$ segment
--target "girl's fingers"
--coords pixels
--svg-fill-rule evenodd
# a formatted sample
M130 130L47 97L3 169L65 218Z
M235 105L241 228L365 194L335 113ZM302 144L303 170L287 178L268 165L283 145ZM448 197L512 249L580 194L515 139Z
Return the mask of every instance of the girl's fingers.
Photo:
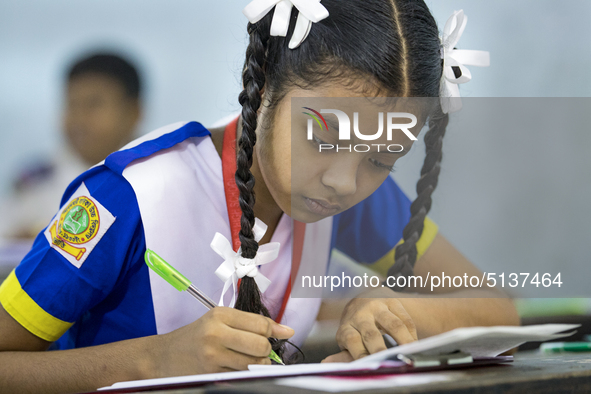
M287 339L294 335L294 330L289 327L276 323L271 319L263 316L241 311L231 308L218 307L211 311L214 317L219 319L227 325L231 327L239 330L251 332L267 338L271 337L279 339Z
M389 311L384 311L376 315L376 323L388 334L394 338L399 345L400 345L412 342L416 340L410 333L408 328L402 320L397 316Z
M272 330L271 337L279 339L288 339L292 337L294 335L295 331L290 327L280 324L277 323L270 319L272 323Z
M361 313L359 308L344 319L346 323L341 326L337 333L337 341L342 350L348 350L353 360L387 349L380 328L395 339L398 344L405 344L417 340L416 328L412 319L408 313L399 302L392 303L388 300L378 300L370 303L361 304L366 310ZM324 362L335 362L337 355L326 358Z
M256 364L260 364L271 365L271 360L267 357L257 357L251 356L241 353L226 349L222 357L220 364L222 366L234 370L244 370L248 369L248 365Z
M348 350L344 350L338 353L327 357L321 361L321 363L325 363L344 362L349 362L354 361L354 358L353 358Z
M391 312L395 314L399 318L400 318L407 328L410 334L414 340L418 340L418 336L415 325L414 321L403 306L399 302L394 305L390 304L389 308Z
M361 335L357 330L350 325L348 325L341 330L340 328L337 334L337 341L342 350L348 350L350 354L355 360L365 356L369 355L368 351L365 347L362 340Z
M380 332L374 321L365 320L354 326L359 333L363 342L365 349L371 354L384 350L387 348L381 333Z
M229 328L224 336L226 339L224 342L225 347L233 351L255 357L266 357L271 353L272 347L268 339L261 335L254 334L254 333L237 329Z

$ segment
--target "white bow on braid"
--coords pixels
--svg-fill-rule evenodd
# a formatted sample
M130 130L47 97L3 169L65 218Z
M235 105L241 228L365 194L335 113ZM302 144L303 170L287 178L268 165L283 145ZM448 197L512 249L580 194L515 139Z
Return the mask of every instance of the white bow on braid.
M225 260L217 269L215 273L224 283L223 289L220 299L219 305L223 306L224 295L231 285L233 289L233 296L229 306L233 307L236 300L236 288L238 279L247 276L253 277L262 293L267 289L271 282L270 280L260 273L257 267L275 260L278 256L280 247L280 243L276 242L260 245L254 259L249 259L241 257L241 248L235 253L229 240L217 231L210 245L213 250ZM254 235L257 242L261 240L267 229L267 225L257 218L255 218L255 224L253 228Z
M441 37L442 51L441 58L444 59L444 68L441 83L441 89L440 93L442 109L444 113L454 112L462 108L458 84L466 83L471 80L471 73L464 65L483 66L490 66L490 55L488 51L454 49L464 30L467 22L467 18L464 14L462 9L453 13L446 23Z
M288 31L292 8L294 5L299 12L293 34L289 44L289 49L296 49L305 39L309 33L313 22L315 23L325 19L329 15L328 11L324 6L320 4L320 0L254 0L243 9L243 13L252 24L256 23L275 7L275 11L273 17L271 27L271 36L280 36L285 37Z

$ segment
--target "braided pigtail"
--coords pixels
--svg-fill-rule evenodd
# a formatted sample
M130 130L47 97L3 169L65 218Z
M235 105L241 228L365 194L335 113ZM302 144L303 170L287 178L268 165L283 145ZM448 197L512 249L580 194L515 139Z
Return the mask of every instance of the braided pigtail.
M258 244L254 237L253 227L255 222L254 209L255 201L254 188L255 180L250 170L253 158L253 151L256 141L257 113L262 101L261 95L265 82L264 67L267 38L254 25L249 23L248 30L250 37L250 42L246 52L246 61L242 77L244 89L239 96L239 101L242 106L242 131L239 142L239 149L237 157L237 170L235 176L235 180L239 190L239 204L242 212L239 236L241 244L241 256L250 259L254 258L258 249ZM242 278L236 304L236 308L247 312L269 314L260 299L260 292L253 278L246 276Z
M437 185L440 171L440 165L442 158L442 142L449 119L448 115L441 112L431 117L429 121L429 129L425 135L426 156L421 171L421 175L416 187L417 197L410 206L411 217L403 231L403 242L396 247L395 252L395 263L388 271L388 275L397 278L401 276L407 277L413 275L413 269L417 259L418 254L416 244L423 232L425 218L431 208L432 200L431 196ZM402 290L405 287L394 286L390 288Z
M242 131L239 141L239 149L237 157L237 170L235 176L235 180L239 190L239 204L242 212L239 236L241 244L241 256L250 259L254 258L259 246L254 237L253 227L255 223L254 209L255 201L254 187L255 181L254 177L250 170L253 159L253 150L256 142L257 114L262 102L261 94L265 84L265 62L269 33L264 30L257 28L257 25L249 23L248 30L250 41L246 53L246 59L242 77L244 89L239 96L239 102L242 106ZM254 279L245 275L241 280L235 307L240 310L270 317L270 313L261 300L261 293ZM274 351L282 358L284 341L270 339Z

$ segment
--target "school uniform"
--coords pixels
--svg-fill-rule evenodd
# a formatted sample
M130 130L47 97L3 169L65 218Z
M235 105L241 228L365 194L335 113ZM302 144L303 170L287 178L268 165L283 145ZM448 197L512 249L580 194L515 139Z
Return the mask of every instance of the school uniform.
M199 123L189 122L166 126L134 141L73 181L64 194L60 210L37 238L31 251L0 287L0 301L9 314L32 333L48 341L57 341L56 347L62 349L96 345L143 336L167 333L194 321L207 312L206 308L189 295L178 291L147 267L144 261L145 248L153 250L192 281L194 285L216 301L220 298L224 284L214 273L223 260L209 245L217 231L231 241L231 231L222 172L222 162L212 142L209 131ZM360 263L372 264L384 273L393 262L393 249L402 237L402 231L410 216L410 201L390 177L369 197L343 213L306 225L300 259L326 273L331 250L335 247ZM301 345L311 330L322 299L287 297L291 271L293 220L283 213L271 241L281 244L278 259L258 269L272 282L264 294L264 300L273 318L281 314L280 322L295 329L294 344ZM418 245L419 253L423 253L434 238L437 227L427 219L425 230ZM230 290L224 297L226 306L232 296Z

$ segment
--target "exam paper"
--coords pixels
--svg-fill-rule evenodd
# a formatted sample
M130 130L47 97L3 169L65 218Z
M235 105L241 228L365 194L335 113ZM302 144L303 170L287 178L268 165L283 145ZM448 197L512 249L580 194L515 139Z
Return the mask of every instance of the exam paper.
M282 378L275 380L275 384L292 387L328 392L341 392L372 389L413 386L455 380L459 379L465 374L461 372L425 372L418 374L388 375L374 375L369 377L361 376L352 377L350 376L309 376Z
M571 330L580 326L580 324L542 324L544 325L475 327L459 328L434 336L403 345L398 346L373 354L352 362L352 364L361 364L369 362L381 361L395 358L398 354L411 355L415 354L430 355L447 354L458 350L470 354L473 358L484 357L494 357L508 350L527 342L536 341L543 341L566 337L572 335L575 331L557 334L562 331Z
M153 379L141 380L115 383L111 386L100 388L99 390L149 387L175 384L198 383L204 383L218 381L224 381L259 378L284 377L309 374L329 373L349 371L353 371L374 370L379 368L382 362L369 362L361 365L353 365L349 363L302 364L269 366L259 365L250 365L248 371L227 372L221 373L193 375L185 376Z
M475 358L480 357L492 357L528 341L542 341L566 337L575 332L557 334L562 331L571 330L580 326L579 324L545 324L521 327L511 326L476 327L460 328L441 334L403 345L388 349L349 363L301 364L283 366L279 365L250 365L248 371L228 372L142 380L116 383L108 387L104 387L98 390L150 387L177 384L202 383L260 378L269 378L324 374L339 372L371 370L375 370L383 366L386 360L395 359L396 355L401 354L409 355L416 354L432 355L437 354L445 354L460 350L470 354Z

